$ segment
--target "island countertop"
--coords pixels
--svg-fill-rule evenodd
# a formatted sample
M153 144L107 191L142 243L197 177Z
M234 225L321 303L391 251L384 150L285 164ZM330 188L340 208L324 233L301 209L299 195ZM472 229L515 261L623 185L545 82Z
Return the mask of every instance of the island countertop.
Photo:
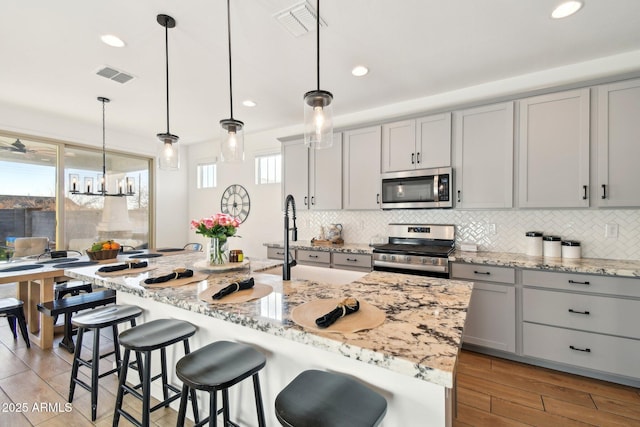
M119 291L133 294L301 343L449 388L453 387L456 360L462 339L462 332L473 285L469 282L381 272L372 272L347 285L339 285L303 280L283 281L280 276L260 272L274 266L279 261L250 259L250 269L210 274L207 280L178 287L152 288L144 286L144 279L169 273L176 267L194 268L194 263L202 262L202 253L197 253L150 259L149 264L157 268L151 271L124 276L102 277L96 274L97 266L79 268L65 271L66 275ZM341 298L351 296L374 305L385 312L386 319L383 325L370 330L347 334L309 332L290 320L291 310L308 301L329 298ZM271 286L274 291L266 297L243 303L213 305L198 299L198 294L210 285L231 283L251 276L259 283Z

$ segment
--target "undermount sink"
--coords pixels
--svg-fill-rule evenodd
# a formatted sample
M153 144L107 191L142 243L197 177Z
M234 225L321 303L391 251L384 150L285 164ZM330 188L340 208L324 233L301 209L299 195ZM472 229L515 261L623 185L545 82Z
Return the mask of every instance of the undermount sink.
M359 279L366 275L367 273L363 272L330 268L305 265L298 265L291 268L291 279L306 280L338 285L347 284ZM275 267L261 273L277 275L282 277L282 267Z

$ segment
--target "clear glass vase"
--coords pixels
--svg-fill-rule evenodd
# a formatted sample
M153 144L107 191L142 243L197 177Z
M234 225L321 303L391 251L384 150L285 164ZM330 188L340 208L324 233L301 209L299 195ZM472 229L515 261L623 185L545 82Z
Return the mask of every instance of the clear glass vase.
M215 237L210 239L207 256L211 265L218 265L225 264L227 261L226 248L227 250L227 240L222 241L221 239Z

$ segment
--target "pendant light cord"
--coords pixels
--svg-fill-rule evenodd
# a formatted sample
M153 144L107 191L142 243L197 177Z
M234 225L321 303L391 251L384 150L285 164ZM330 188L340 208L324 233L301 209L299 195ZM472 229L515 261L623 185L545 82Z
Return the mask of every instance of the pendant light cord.
M167 134L170 134L169 123L170 123L169 116L169 71L168 38L168 25L165 21L165 47L166 69L166 106L167 128Z
M230 118L233 119L233 103L232 80L232 70L231 47L231 40L230 17L230 0L227 0L227 13L228 35L228 49L229 71L229 82L230 104Z
M103 153L102 151L103 163L102 168L104 184L102 191L104 193L106 189L106 158L105 129L105 101L104 97L101 101L102 101L102 145Z
M319 92L320 88L320 0L317 0L317 5L316 9L317 17L316 27L317 33L317 89Z

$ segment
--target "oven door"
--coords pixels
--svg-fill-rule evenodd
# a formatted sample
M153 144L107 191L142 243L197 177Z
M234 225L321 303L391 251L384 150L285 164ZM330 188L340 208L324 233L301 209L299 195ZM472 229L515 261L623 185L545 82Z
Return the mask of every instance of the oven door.
M409 262L397 262L391 258L398 257L404 258L404 256L396 253L380 253L374 251L373 258L373 267L374 271L382 271L396 273L418 275L443 278L449 278L448 258L430 257L406 257L412 260Z
M451 168L419 170L388 173L382 175L381 193L382 197L381 204L382 209L404 209L427 208L443 208L452 207L451 188Z

